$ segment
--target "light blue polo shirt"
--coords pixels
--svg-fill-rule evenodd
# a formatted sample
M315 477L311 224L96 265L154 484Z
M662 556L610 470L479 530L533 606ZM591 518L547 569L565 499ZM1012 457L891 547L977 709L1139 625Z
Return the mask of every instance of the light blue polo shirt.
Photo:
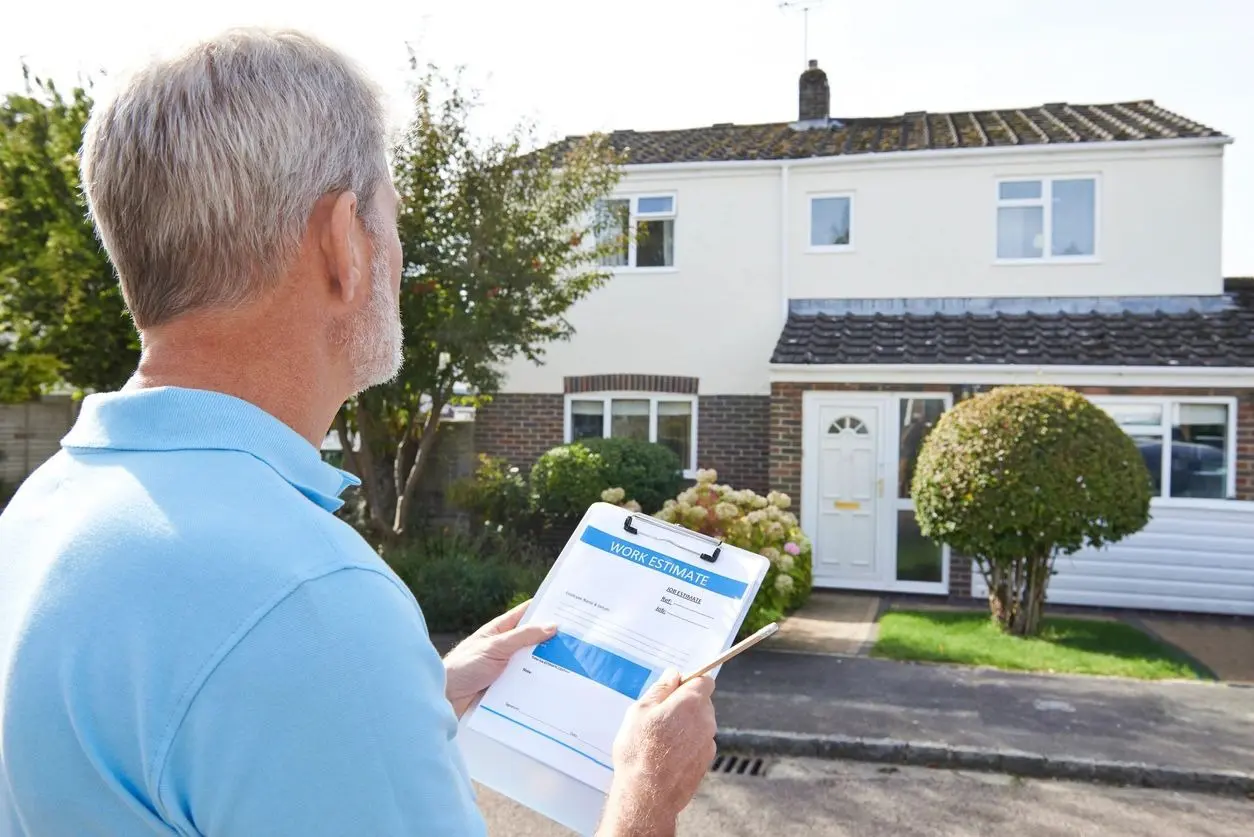
M455 740L456 720L444 693L444 670L414 597L355 531L332 514L353 477L325 464L311 443L251 403L221 394L172 387L89 396L60 453L29 477L0 519L0 837L62 837L152 835L483 835L485 831Z

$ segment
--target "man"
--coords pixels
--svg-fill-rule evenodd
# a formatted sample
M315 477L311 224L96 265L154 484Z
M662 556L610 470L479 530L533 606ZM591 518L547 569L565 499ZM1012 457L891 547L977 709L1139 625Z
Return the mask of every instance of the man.
M121 392L89 396L60 453L26 481L0 520L0 837L108 835L478 835L485 831L455 742L456 719L500 673L511 654L551 635L552 627L517 627L521 609L497 619L440 661L412 595L358 535L332 514L353 478L321 462L317 447L346 397L395 375L400 364L398 200L385 161L384 117L377 92L343 56L296 32L232 31L139 73L93 111L81 154L85 195L144 345L139 370ZM600 833L633 837L670 834L713 756L714 719L708 678L681 686L669 675L631 710L614 749L615 776Z

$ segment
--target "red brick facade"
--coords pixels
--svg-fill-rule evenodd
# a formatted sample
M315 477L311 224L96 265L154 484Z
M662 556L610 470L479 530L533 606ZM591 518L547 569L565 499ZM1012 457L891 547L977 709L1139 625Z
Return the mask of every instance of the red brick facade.
M614 392L638 392L684 394L695 395L698 389L698 378L692 377L633 374L607 374L564 378L564 392L569 393Z
M529 467L546 451L564 442L564 396L559 393L501 393L492 397L492 402L477 409L475 421L475 449L477 453L502 458L519 467Z
M771 398L767 396L735 395L705 395L698 399L698 435L697 456L699 467L717 469L720 481L739 489L747 488L764 494L770 487L770 435Z
M969 388L962 385L936 384L865 384L822 382L806 383L776 383L772 385L770 412L770 487L789 493L798 509L801 502L801 478L803 447L802 414L803 393L807 391L892 392L899 391L952 393L955 402L962 400ZM1254 500L1254 389L1107 387L1080 387L1073 388L1087 395L1166 396L1184 398L1191 396L1217 396L1234 397L1237 401L1236 434L1237 439L1236 478L1236 497L1241 500ZM970 595L972 569L970 559L952 554L950 564L949 592L951 596L966 597Z
M697 398L698 467L718 469L720 479L736 487L765 492L769 486L770 396L708 395ZM504 393L494 396L491 403L480 408L476 416L475 447L477 453L503 458L520 467L529 467L546 451L564 442L564 395L553 393ZM571 393L602 391L687 393L696 389L696 379L661 376L608 375L566 379Z

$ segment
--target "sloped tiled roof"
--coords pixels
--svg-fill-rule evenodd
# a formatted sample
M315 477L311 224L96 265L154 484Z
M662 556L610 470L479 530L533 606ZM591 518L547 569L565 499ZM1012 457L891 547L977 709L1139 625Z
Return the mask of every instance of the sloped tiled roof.
M1161 306L1129 305L1127 310L1111 311L1113 299L1088 310L1079 309L1017 313L790 314L777 343L771 362L778 364L865 364L1102 365L1212 367L1254 367L1254 279L1228 280L1225 296L1209 298L1206 305L1175 305L1167 298Z
M1155 140L1223 136L1219 132L1160 107L1150 100L1098 105L1050 104L1024 108L948 113L915 112L897 116L869 118L835 118L827 125L799 127L791 123L744 125L727 124L669 131L615 131L610 134L611 146L626 154L628 164L798 159L870 153L1001 146L1060 145L1094 142ZM556 151L577 138L571 137L555 146Z

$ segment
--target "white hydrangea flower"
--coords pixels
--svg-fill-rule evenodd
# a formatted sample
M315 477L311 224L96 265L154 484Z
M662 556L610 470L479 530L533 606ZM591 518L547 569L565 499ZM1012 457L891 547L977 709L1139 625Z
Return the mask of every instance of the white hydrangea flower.
M767 520L779 521L785 513L776 506L772 505L768 505L765 509L762 510Z
M750 502L750 505L755 509L763 509L768 506L768 502L766 498L758 495L755 495Z
M770 521L765 528L765 534L770 540L777 541L783 539L785 532L784 527L777 521Z
M792 571L795 565L795 558L791 555L786 553L781 556L778 566L780 570L786 573Z
M690 505L696 502L698 498L698 494L695 488L689 488L679 494L677 500L678 504L682 506Z
M696 474L696 479L698 484L711 484L717 481L718 475L716 469L699 469Z
M762 510L757 510L751 512L745 516L745 520L749 522L752 525L756 526L766 521L766 513Z
M608 488L601 493L601 500L604 502L617 505L623 501L625 497L625 490L622 488Z
M765 547L760 550L760 554L768 559L772 565L777 565L782 554L775 547Z
M797 527L798 521L795 515L789 512L786 512L780 516L779 521L785 526L791 529Z
M628 510L639 514L642 510L642 508L638 502L634 500L630 500L624 504L624 508Z
M720 502L714 508L714 514L720 520L733 520L739 516L739 509L735 504L727 502Z
M684 513L685 519L694 525L698 525L706 521L708 517L707 509L701 506L689 506Z
M780 573L775 580L775 586L778 591L782 593L787 593L793 590L794 584L793 577L784 573Z
M773 491L768 494L767 499L769 504L780 509L787 509L791 504L791 500L788 495L777 491Z

